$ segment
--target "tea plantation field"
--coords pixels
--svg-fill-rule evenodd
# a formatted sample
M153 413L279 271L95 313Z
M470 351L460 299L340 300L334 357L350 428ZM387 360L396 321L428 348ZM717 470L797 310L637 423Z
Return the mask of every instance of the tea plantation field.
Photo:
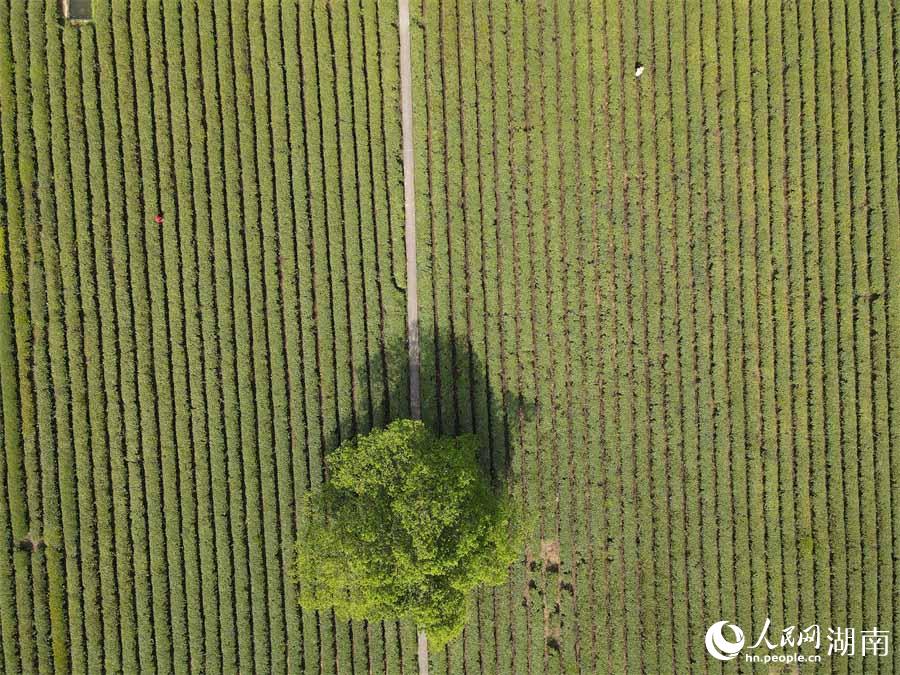
M822 667L838 672L900 672L896 648L885 657L861 656L859 631L879 626L897 639L900 616L898 419L900 330L900 224L897 183L898 13L890 2L486 2L420 3L414 39L420 306L436 330L460 335L477 360L448 349L423 347L423 373L435 372L426 418L443 429L476 429L493 452L497 471L511 471L537 525L508 592L482 598L464 640L434 658L440 672L689 673L722 670L702 646L707 627L723 618L743 628L750 646L771 618L770 640L777 644L783 627L822 625L822 647L785 651L824 655ZM856 656L828 656L827 627L856 627Z
M295 538L295 506L305 490L322 480L322 452L358 430L406 413L407 399L386 393L389 380L406 381L403 361L385 362L383 343L404 336L402 276L402 172L394 148L399 142L396 48L394 4L220 3L170 1L94 3L94 24L60 27L55 1L0 2L0 112L3 146L2 384L3 388L2 639L5 672L319 672L362 672L370 660L393 673L416 662L413 627L351 625L300 611L287 572Z
M900 223L897 116L900 94L900 13L892 0L554 0L411 0L416 211L423 418L437 431L477 433L492 479L520 496L530 520L527 542L506 586L479 594L463 637L430 654L432 673L474 674L767 672L742 658L724 664L707 654L703 635L720 619L742 627L750 646L769 619L772 643L790 626L821 625L821 643L786 650L823 659L802 672L900 673ZM289 577L300 499L323 481L323 454L357 432L409 415L398 20L395 0L94 0L92 23L61 22L56 0L0 0L0 672L416 673L416 628L404 622L368 623L300 609ZM829 655L828 627L856 629L856 655ZM860 632L877 627L891 635L887 656L862 655Z

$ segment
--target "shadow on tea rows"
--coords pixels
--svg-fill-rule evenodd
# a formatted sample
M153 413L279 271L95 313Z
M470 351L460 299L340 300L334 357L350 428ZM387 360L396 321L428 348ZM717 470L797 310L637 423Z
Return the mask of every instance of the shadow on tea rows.
M448 329L438 330L420 329L420 342L422 351L421 388L422 419L434 432L444 435L475 434L479 440L479 463L498 491L513 490L520 480L514 469L522 450L521 429L534 415L535 403L508 387L508 381L493 364L489 365L468 336L461 336ZM353 368L352 386L354 391L352 408L338 410L339 422L327 429L324 436L326 456L344 440L375 427L382 427L393 420L409 416L408 345L405 335L385 339L382 350L370 350L363 365Z

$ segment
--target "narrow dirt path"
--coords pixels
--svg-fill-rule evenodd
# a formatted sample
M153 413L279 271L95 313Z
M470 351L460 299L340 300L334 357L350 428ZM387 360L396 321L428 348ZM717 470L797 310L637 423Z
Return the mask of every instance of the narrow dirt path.
M404 180L405 224L406 271L407 281L407 320L410 375L410 416L416 419L421 419L420 388L420 357L416 267L416 237L412 113L411 66L409 24L409 7L408 0L398 0L399 20L402 131Z
M416 239L412 102L411 81L411 63L409 25L409 0L398 0L398 13L400 53L401 98L404 183L407 310L407 319L410 386L410 414L413 419L421 419L420 384L420 356L416 256ZM427 637L424 631L418 631L418 666L420 675L428 675L429 665Z

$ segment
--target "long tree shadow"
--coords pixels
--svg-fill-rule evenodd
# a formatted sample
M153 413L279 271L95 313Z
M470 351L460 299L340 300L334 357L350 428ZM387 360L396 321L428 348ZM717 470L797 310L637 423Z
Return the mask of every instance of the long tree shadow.
M449 329L436 332L427 329L420 332L421 360L421 409L423 421L436 433L445 435L474 434L480 439L479 463L497 490L510 490L519 481L514 470L520 446L521 430L534 414L535 403L510 388L510 380L494 360L485 359L485 345L476 346L468 336L458 336ZM353 370L352 381L356 394L345 399L354 401L353 409L338 410L339 423L325 433L326 455L348 438L376 427L382 427L393 420L410 416L409 359L407 338L403 335L386 339L379 350L367 354Z

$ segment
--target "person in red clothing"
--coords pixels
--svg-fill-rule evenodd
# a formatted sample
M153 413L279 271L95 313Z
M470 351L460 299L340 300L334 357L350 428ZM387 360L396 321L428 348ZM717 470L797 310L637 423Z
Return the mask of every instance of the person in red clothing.
M158 213L155 217L154 219L157 224L162 224L164 219L162 213Z

